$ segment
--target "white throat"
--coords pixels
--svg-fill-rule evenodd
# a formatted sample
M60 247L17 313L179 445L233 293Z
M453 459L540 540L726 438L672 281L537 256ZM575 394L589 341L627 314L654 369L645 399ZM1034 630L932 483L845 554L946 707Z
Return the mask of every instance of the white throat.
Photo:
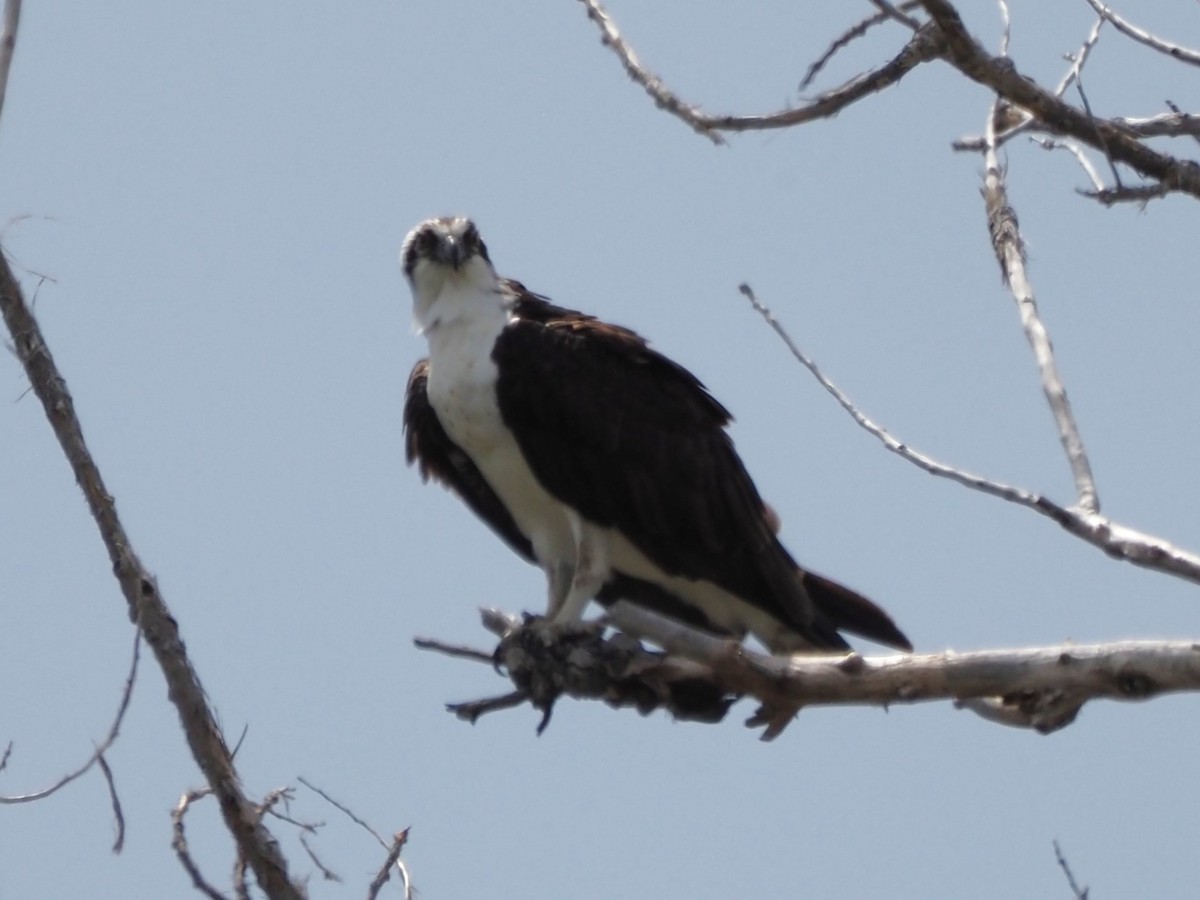
M460 325L471 331L498 329L508 321L507 305L497 277L489 264L482 259L472 259L460 269L426 262L420 262L411 275L410 285L412 290L414 322L419 333L431 338L434 332L451 325Z

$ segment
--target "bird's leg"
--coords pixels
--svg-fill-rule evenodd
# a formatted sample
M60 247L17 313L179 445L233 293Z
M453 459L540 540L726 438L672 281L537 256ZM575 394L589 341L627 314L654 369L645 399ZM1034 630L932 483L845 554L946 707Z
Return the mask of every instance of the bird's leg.
M557 618L566 601L569 594L574 574L575 568L570 561L561 560L550 564L546 568L549 594L547 612L547 618L553 620Z
M550 617L553 622L560 623L575 622L581 619L588 602L593 599L605 582L609 572L608 547L600 530L575 515L570 515L570 522L576 543L575 566L567 589L558 605L552 604ZM556 589L552 578L552 591Z

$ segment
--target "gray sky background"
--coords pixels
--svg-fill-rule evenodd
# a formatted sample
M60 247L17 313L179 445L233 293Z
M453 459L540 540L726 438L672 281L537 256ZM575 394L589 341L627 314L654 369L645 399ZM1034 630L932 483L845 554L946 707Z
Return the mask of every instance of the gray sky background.
M799 560L878 599L924 651L1200 635L1196 587L1112 561L1028 512L927 476L883 450L835 406L736 292L747 280L858 405L911 445L962 467L1071 501L1071 483L1014 309L987 243L977 156L951 153L951 139L981 130L989 96L936 63L832 120L785 133L744 135L717 149L656 109L626 78L577 3L111 4L28 2L0 134L3 232L138 551L157 576L228 735L249 729L237 761L253 795L308 777L385 833L412 826L407 858L421 897L1069 897L1050 845L1057 838L1096 897L1194 898L1200 874L1197 697L1089 706L1070 729L1046 738L993 725L951 707L809 710L773 745L740 727L749 703L716 728L565 702L541 739L530 709L489 716L472 728L444 713L442 703L504 691L489 669L414 650L416 634L483 644L476 606L542 609L544 583L454 500L404 467L400 418L404 380L425 346L411 331L409 297L395 258L406 229L427 215L466 213L477 219L499 270L560 301L636 328L697 373L736 415L736 441ZM1030 269L1110 515L1191 548L1200 547L1195 268L1200 206L1180 198L1106 211L1073 193L1086 182L1070 156L1016 141L1008 155L1011 190L1030 249ZM101 543L20 366L9 356L0 366L0 741L16 743L0 792L43 787L88 754L114 712L133 636ZM113 857L110 804L98 773L41 804L0 808L0 898L193 896L170 850L169 808L199 780L156 668L147 657L121 739L109 755L128 821L125 853ZM790 100L807 64L868 4L616 3L611 10L648 65L685 96L715 111L769 111ZM1200 105L1195 73L1105 34L1084 79L1097 113L1143 115ZM1013 57L1032 74L1055 82L1092 22L1087 4L1014 2ZM304 788L291 813L328 823L313 845L347 885L312 882L313 896L363 896L383 850ZM193 811L190 842L209 877L224 885L232 849L211 805ZM1194 5L1144 0L1124 12L1188 45L1200 44ZM903 36L885 28L831 65L821 88L892 55ZM298 875L313 870L288 825L272 822ZM982 4L972 19L994 46L1000 19Z

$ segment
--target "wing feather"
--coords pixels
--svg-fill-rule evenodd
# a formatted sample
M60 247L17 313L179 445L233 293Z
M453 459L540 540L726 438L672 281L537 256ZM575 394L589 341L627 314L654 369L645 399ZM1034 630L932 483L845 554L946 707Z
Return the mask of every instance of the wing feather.
M547 490L597 524L618 529L654 563L671 575L707 580L764 609L781 621L803 630L814 620L813 608L793 560L771 532L762 501L726 430L731 416L691 373L650 348L636 333L545 303L516 285L515 319L497 342L493 357L498 367L497 398L506 424L513 430L523 454Z

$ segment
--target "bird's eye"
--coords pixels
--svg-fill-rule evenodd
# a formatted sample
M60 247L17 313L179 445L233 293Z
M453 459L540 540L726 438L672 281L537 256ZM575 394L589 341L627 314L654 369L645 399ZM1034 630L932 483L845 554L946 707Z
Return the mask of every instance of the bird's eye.
M485 260L489 259L486 246L482 240L475 225L472 222L464 232L463 237L463 245Z
M418 247L423 254L429 254L436 250L439 242L436 234L430 229L426 229L419 233L417 240Z

